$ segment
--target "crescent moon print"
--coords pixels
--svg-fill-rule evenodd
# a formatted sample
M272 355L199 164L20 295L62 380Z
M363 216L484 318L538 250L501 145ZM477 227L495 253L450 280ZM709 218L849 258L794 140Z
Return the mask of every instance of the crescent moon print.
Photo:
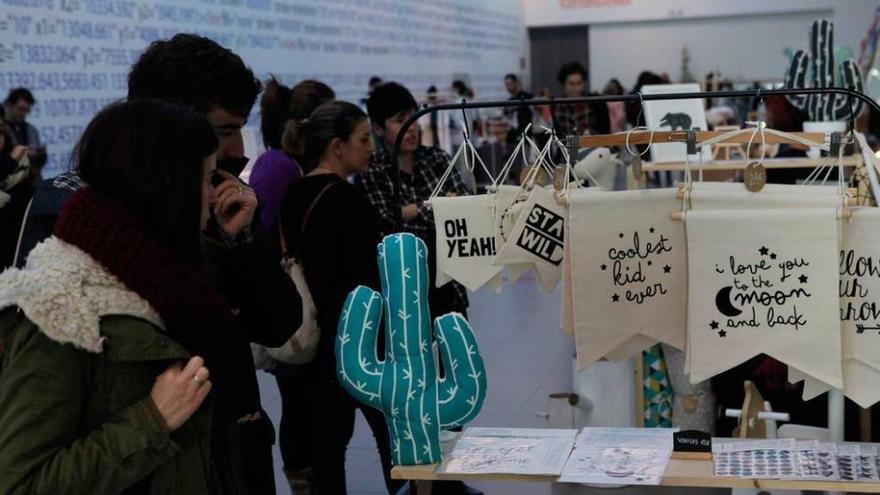
M733 317L740 315L742 311L733 306L730 300L730 294L733 288L731 285L723 288L716 294L715 303L719 311L726 316Z

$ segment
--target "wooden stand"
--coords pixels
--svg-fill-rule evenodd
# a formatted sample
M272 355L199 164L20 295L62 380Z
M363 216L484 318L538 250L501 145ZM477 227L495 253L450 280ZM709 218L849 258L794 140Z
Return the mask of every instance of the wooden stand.
M765 411L764 399L762 395L755 385L750 381L744 381L745 396L738 427L734 431L732 436L743 439L750 438L767 438L766 423L758 418L758 413Z
M659 486L763 489L832 491L870 493L880 493L880 483L830 482L783 480L745 479L715 476L713 464L711 460L686 460L671 459ZM507 482L540 483L556 483L556 476L498 475L454 475L435 473L436 465L425 465L423 466L398 466L393 468L391 473L392 479L422 480L502 481ZM524 494L529 489L523 489Z

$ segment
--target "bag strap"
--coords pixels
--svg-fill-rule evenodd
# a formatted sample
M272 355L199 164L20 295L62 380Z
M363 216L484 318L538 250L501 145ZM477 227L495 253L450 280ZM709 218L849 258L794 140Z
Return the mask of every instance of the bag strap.
M338 182L334 181L324 186L312 202L304 215L299 234L298 240L301 240L302 236L304 233L309 219L314 209L320 200L331 187ZM283 230L283 223L279 216L279 230L280 244L282 256L283 259L288 259L289 255Z

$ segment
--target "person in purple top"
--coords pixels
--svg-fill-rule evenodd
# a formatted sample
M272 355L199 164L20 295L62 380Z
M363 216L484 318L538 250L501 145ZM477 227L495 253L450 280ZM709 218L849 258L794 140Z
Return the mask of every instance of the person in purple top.
M282 143L286 128L290 123L303 121L321 104L335 99L335 92L326 84L313 80L305 80L288 89L273 77L266 83L261 102L261 130L267 151L260 156L254 165L249 181L257 196L262 209L260 213L260 223L269 236L280 258L281 252L279 230L280 212L283 198L290 187L303 177L302 169L295 159L283 149ZM313 427L309 405L305 400L304 367L277 363L274 372L282 400L282 414L278 431L280 449L284 463L284 470L293 494L308 493L311 487L311 434Z
M266 151L255 162L249 181L257 195L261 206L260 221L265 231L278 243L278 222L282 198L290 186L303 175L301 168L294 158L284 151L281 143L285 128L290 121L300 121L307 118L315 108L324 103L335 99L335 92L324 83L314 80L304 80L289 89L273 77L266 83L261 102L261 130Z

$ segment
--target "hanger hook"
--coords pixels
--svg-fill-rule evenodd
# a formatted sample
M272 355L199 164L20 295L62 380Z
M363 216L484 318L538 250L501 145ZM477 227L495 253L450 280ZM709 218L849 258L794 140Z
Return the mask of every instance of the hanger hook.
M462 107L461 111L463 119L463 133L465 140L469 140L470 136L469 135L469 125L466 113L467 102L466 98L462 98Z
M649 151L653 141L655 131L654 127L649 129L647 126L639 126L638 124L643 114L643 105L644 101L642 93L640 91L635 93L639 96L639 112L635 122L635 126L626 132L625 150L633 157L642 157ZM637 153L633 152L629 143L631 134L637 130L650 130L651 133L649 138L649 142L644 151Z
M756 121L747 121L746 124L756 126L748 142L746 150L746 156L747 160L750 160L750 156L751 146L756 135L760 132L761 142L761 154L758 160L758 164L762 164L764 160L764 156L766 148L766 139L764 130L766 126L766 122L760 120Z
M759 115L766 112L762 112L762 108L765 108L765 103L762 95L761 94L763 88L759 83L756 93L755 97L757 101L756 112L757 110Z

